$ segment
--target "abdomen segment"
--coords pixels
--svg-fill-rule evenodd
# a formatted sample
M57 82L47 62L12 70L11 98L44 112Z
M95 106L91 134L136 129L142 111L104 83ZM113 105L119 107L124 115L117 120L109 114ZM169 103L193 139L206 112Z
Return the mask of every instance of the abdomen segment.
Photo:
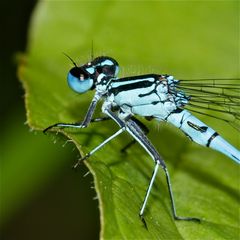
M172 113L168 116L167 121L171 123L175 126L182 130L191 140L199 144L216 150L224 154L235 161L236 162L240 164L240 151L233 146L220 136L218 133L208 126L195 117L189 112L187 110L183 110L181 111L176 113Z

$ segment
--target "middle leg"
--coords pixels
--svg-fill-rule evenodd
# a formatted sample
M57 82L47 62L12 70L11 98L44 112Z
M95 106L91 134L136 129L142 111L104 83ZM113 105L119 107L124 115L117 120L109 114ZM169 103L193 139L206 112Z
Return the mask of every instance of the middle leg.
M186 217L178 216L176 212L176 210L171 183L170 178L165 162L145 135L141 129L135 122L130 119L126 122L127 129L126 129L143 147L149 154L151 156L155 163L155 167L144 199L139 215L145 226L146 226L146 223L144 219L144 211L151 191L159 166L163 169L165 174L168 188L168 192L169 192L172 210L173 216L175 220L197 221L200 221L200 219L193 217Z

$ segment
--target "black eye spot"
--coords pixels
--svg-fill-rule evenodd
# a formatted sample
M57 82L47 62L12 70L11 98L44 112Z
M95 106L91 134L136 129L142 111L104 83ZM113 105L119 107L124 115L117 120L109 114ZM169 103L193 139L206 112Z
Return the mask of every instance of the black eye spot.
M71 69L70 72L73 76L82 80L89 78L88 74L87 74L79 67L75 67Z
M77 67L75 67L71 69L70 72L74 77L78 77L80 75L79 68Z

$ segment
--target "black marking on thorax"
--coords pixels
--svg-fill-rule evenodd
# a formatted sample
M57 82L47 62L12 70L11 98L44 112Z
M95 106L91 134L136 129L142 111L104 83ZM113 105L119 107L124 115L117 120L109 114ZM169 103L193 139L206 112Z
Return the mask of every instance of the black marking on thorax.
M157 93L157 88L159 84L163 84L164 82L165 79L166 81L165 75L153 75L152 78L154 77L155 81L155 88L151 91L147 93L143 94L141 94L137 95L141 98L142 97L148 96L154 93L157 94L161 102L162 102L158 94ZM168 88L169 91L169 88L167 82L166 83L166 84Z
M129 83L127 83L123 85L121 85L117 87L113 87L109 89L109 93L113 93L115 96L121 92L126 91L137 89L150 87L154 84L156 83L154 82L153 82L146 80L147 81L142 81L133 83L132 84L130 80Z
M148 96L154 93L158 93L156 91L156 87L151 91L150 92L143 94L141 94L137 95L141 98L142 97Z
M156 80L160 78L161 76L162 75L152 74L144 74L146 75L133 76L121 78L115 79L113 79L113 82L117 83L117 82L121 83L127 81L141 80L143 79L152 78Z

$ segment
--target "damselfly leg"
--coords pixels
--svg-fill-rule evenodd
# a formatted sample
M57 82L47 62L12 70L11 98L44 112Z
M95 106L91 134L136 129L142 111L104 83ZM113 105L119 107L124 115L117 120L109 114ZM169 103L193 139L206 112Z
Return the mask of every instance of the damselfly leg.
M54 128L82 128L83 122L79 122L75 123L57 123L50 126L43 130L43 133L45 133L51 129ZM110 119L109 117L101 117L99 118L90 119L92 120L89 122L99 122L107 120L111 120Z
M149 130L146 125L141 122L141 121L136 118L132 116L131 119L138 124L138 127L139 125L145 134L146 136L149 132ZM126 153L127 149L128 149L137 142L134 138L133 140L129 142L126 146L121 149L122 154L123 153Z
M164 161L162 158L148 139L142 130L135 121L131 119L131 118L125 121L123 121L106 107L104 109L103 107L103 112L109 116L111 118L122 128L125 126L127 132L129 132L137 142L139 142L141 146L145 149L155 162L155 167L143 202L139 215L145 227L147 228L147 226L146 222L144 218L144 213L146 206L152 187L155 180L156 176L159 166L164 170L167 182L168 189L170 197L172 210L174 219L178 220L195 221L200 221L200 219L193 217L186 217L178 216L176 212L176 209L172 190L171 183L168 171Z
M93 114L96 108L96 106L98 102L102 96L100 93L96 92L92 100L87 112L83 121L84 122L78 123L69 124L67 123L58 123L50 126L44 130L42 131L45 133L49 130L55 127L61 127L63 128L67 127L74 128L84 128L88 126L92 119Z
M51 129L54 128L82 128L82 122L79 122L75 123L57 123L50 126L43 130L43 133L45 133ZM149 129L139 120L133 117L132 116L132 120L136 122L142 128L146 135L149 131ZM99 118L95 118L91 119L90 123L100 122L112 119L109 117L101 117ZM136 143L136 142L135 138L134 140L130 141L126 146L121 149L121 152L126 153L126 150ZM76 168L80 163L81 162L91 156L90 152L87 154L76 163L73 167L74 168ZM101 144L101 146L105 145L108 141L112 140L114 137L111 136L109 140L107 139L102 143L99 145L97 150L101 147L99 147ZM118 135L117 133L116 137Z
M73 168L77 168L78 166L82 161L87 159L88 158L101 148L110 141L119 135L126 130L125 129L124 127L122 128L121 128L116 132L108 138L105 140L100 144L88 153L82 158L78 160L78 161L73 167Z

